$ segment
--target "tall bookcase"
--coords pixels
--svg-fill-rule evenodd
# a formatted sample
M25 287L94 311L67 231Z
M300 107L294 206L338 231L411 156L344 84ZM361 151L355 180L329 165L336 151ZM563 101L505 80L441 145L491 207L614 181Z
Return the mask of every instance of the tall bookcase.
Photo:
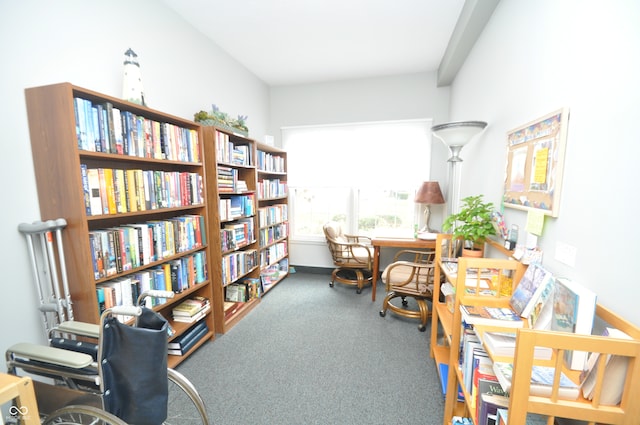
M288 237L289 233L288 208L287 163L287 155L285 151L265 144L257 143L257 180L259 235L260 273L265 291L271 288L288 275L289 265Z
M201 127L194 122L66 83L25 89L33 159L42 220L64 218L68 224L63 233L68 280L76 320L98 324L100 310L97 289L110 286L129 294L122 303L132 302L136 292L147 283L159 285L165 277L164 286L150 289L172 289L176 293L174 298L159 301L152 307L167 318L175 333L171 338L177 338L190 328L191 324L172 321L172 308L187 298L197 296L212 300L212 286L209 279L210 265L207 225L207 192ZM169 356L168 362L173 368L206 341L214 338L214 314L204 316L209 332L183 356ZM105 246L98 242L105 236ZM180 287L173 286L180 278Z
M216 318L216 332L225 333L258 304L260 300L257 230L257 207L255 149L255 141L213 126L205 126L203 129L205 156L207 163L206 176L209 189L209 204L218 206L215 210L211 208L209 219L211 247L213 262L212 268L214 299L213 307Z

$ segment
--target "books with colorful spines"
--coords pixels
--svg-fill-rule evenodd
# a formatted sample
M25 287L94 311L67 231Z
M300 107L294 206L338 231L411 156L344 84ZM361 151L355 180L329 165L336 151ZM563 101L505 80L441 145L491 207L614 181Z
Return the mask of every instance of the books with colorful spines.
M556 369L548 366L534 365L531 370L531 377L529 389L531 395L547 397L551 395L552 391L552 386ZM494 362L493 367L497 378L504 391L509 393L511 389L511 385L513 370L513 364L504 362ZM580 393L580 387L570 379L563 373L563 372L557 371L561 373L558 391L558 397L562 399L572 400L576 400Z
M484 332L482 337L484 345L493 356L498 356L513 357L515 353L516 335L514 332ZM548 347L542 347L536 346L534 349L534 359L545 360L551 359L552 355L552 349Z
M467 324L474 325L483 325L513 328L522 328L524 323L521 317L511 309L506 307L493 307L464 305L460 305L460 309L462 314L462 318Z
M599 403L602 405L616 405L620 403L624 388L629 361L629 357L614 355L607 355L604 364L605 369ZM583 397L589 400L593 400L599 364L600 353L593 352L589 357L582 384ZM603 336L620 339L632 339L629 335L615 328L606 327Z
M587 288L577 283L565 278L556 278L553 299L553 315L550 328L554 331L565 332L587 335L591 334L595 317L596 301L596 294ZM565 353L565 361L570 369L575 370L584 370L588 356L588 352L567 350Z
M510 301L510 305L513 310L522 317L528 319L541 294L553 278L552 274L545 269L540 265L536 263L531 263L513 292Z

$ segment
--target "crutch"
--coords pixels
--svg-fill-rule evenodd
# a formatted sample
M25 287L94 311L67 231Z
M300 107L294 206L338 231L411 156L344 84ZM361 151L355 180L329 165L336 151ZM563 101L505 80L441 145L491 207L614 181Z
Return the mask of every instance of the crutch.
M52 328L66 320L73 320L73 312L65 265L65 260L62 242L62 230L67 224L63 217L55 220L41 221L19 224L18 229L26 238L31 260L31 264L37 288L40 304L39 310L41 311L47 339ZM36 246L38 241L40 257L42 261L42 273L38 266L38 254ZM58 260L57 262L53 247L54 232L57 245ZM50 324L48 313L54 313L54 323ZM43 285L49 285L49 294L45 293ZM62 293L60 288L59 273L62 284Z

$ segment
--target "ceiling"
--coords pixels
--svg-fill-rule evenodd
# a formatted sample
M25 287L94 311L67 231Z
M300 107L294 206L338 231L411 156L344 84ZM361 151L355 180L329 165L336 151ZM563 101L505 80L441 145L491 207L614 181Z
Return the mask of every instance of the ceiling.
M269 86L290 85L431 71L438 70L463 10L466 0L233 0L229 1L193 0L163 0L166 4Z

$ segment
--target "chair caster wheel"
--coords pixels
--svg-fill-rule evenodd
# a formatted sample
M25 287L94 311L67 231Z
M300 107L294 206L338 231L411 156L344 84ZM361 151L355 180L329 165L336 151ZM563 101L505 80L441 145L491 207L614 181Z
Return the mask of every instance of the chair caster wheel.
M386 311L382 310L379 312L379 313L381 317L385 317L386 315Z
M334 282L330 282L329 285L329 287L333 288L334 286Z
M425 332L426 328L426 326L420 325L419 324L418 328L420 332Z
M361 294L362 290L361 288L357 288L356 292L357 294Z
M407 308L406 307L408 306L408 302L405 298L405 300L402 300L402 303L403 307Z

